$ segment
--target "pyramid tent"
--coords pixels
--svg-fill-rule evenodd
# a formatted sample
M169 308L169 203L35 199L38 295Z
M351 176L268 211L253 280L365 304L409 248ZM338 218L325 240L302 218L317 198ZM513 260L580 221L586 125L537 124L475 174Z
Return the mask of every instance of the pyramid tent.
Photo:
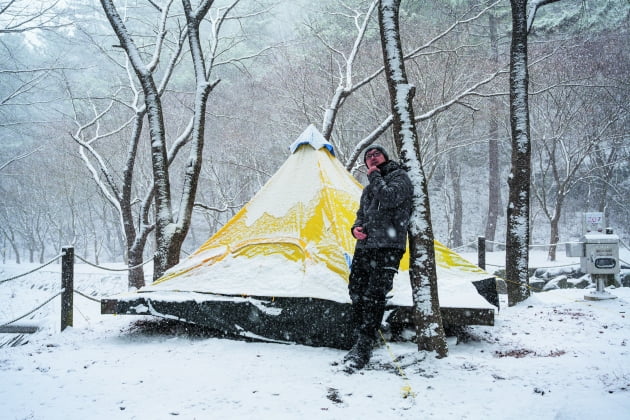
M235 331L261 337L346 348L349 332L347 328L350 302L347 287L348 275L355 242L349 230L355 219L362 188L335 157L331 146L311 124L290 147L291 153L287 160L252 199L231 219L193 254L166 272L164 276L135 293L115 299L102 313L146 313L172 316L192 322L209 324L223 330ZM495 308L478 293L480 282L492 280L492 276L437 242L435 242L440 308L465 308L469 311L481 311L487 320ZM409 258L405 255L388 301L390 306L411 308L412 302L408 270ZM311 325L315 314L326 320L327 325ZM330 343L333 329L341 338ZM195 302L186 306L181 302Z
M259 192L230 220L215 234L188 258L169 270L165 275L145 290L170 290L174 288L232 295L291 297L300 296L345 301L341 296L347 292L348 263L353 252L354 242L348 227L353 223L362 187L347 172L332 153L332 147L312 125L291 146L291 155ZM268 273L275 272L268 282L259 281L261 273Z

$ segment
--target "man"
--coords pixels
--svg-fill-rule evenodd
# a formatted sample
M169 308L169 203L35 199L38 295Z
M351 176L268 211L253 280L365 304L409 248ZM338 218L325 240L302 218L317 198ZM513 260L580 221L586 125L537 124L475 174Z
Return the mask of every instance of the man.
M379 145L372 145L365 151L364 161L368 169L369 185L363 189L356 220L352 227L352 234L357 240L349 280L349 293L352 303L354 346L344 358L344 363L349 370L361 369L368 363L379 327L384 313L387 293L392 289L393 279L398 271L400 261L406 248L408 226L412 208L413 187L406 171L396 161L391 161L385 149Z

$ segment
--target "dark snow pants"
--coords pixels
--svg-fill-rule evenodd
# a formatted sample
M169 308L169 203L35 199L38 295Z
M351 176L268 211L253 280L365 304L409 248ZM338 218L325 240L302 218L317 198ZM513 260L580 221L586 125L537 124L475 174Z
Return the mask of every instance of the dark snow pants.
M392 289L393 279L398 271L400 261L404 253L403 250L392 248L377 248L375 249L356 249L353 259L349 279L349 293L352 303L353 330L356 336L355 340L361 338L373 340L381 324L385 308L386 294Z

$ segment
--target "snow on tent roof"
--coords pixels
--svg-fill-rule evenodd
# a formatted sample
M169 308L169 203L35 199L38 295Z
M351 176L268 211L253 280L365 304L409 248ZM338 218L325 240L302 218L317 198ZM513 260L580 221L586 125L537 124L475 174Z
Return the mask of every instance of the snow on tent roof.
M295 152L301 145L307 144L311 146L316 150L325 147L334 157L335 155L334 148L311 123L305 130L294 142L290 147L291 154Z

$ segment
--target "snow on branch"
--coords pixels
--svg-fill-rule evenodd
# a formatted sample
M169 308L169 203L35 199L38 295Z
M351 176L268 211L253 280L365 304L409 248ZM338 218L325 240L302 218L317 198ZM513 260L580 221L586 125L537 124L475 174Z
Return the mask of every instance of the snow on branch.
M454 30L459 26L464 24L473 22L481 17L491 9L501 2L501 0L496 0L484 8L480 10L477 14L467 19L462 19L457 21L438 35L434 37L423 45L416 48L404 56L405 59L414 58L420 55L420 52L434 45L438 41L443 38Z
M150 72L153 72L156 68L160 60L161 53L163 49L162 47L166 34L166 23L168 16L169 11L173 0L169 0L165 6L161 11L161 16L160 20L158 33L156 37L157 39L154 50L153 57L147 67Z
M414 122L419 122L424 121L448 109L455 104L461 104L462 99L469 96L484 96L499 95L499 94L485 94L477 91L478 88L490 82L500 75L509 72L506 70L499 70L473 85L452 98L448 101L424 113L414 117ZM362 151L371 144L385 132L393 124L393 116L390 114L384 121L367 136L358 143L351 154L345 167L349 172L354 167ZM504 95L506 93L501 93L500 95Z
M428 119L439 113L443 112L455 104L460 103L463 98L470 96L483 96L485 95L476 91L476 89L490 82L500 75L500 74L507 73L507 70L499 70L486 78L476 83L467 89L461 92L450 100L431 110L420 115L415 116L415 121L418 122Z
M209 206L205 204L197 202L195 202L194 205L195 208L199 208L205 210L203 211L222 213L232 209L239 209L243 206L241 205L226 205L221 208Z
M548 4L556 2L561 0L532 0L528 3L527 22L527 32L529 33L533 24L537 10L541 7Z
M352 65L362 41L371 15L378 1L374 1L370 6L362 25L357 36L352 50L348 58L340 51L329 45L321 38L316 31L315 34L330 50L343 57L346 62L346 77L340 76L340 80L339 85L328 108L326 110L322 127L322 134L325 138L330 139L335 118L338 110L345 98L363 86L369 83L381 74L385 70L383 65L370 75L361 80L355 84L352 84ZM460 25L472 22L478 19L498 4L501 0L496 0L485 7L473 16L467 19L460 19L444 31L423 45L402 56L404 60L410 59L420 56L420 52L432 47L436 42L444 37ZM348 170L353 167L362 149L359 145L363 144L368 145L382 134L379 127L358 145L353 155L349 160L346 166ZM431 54L436 52L432 50Z
M379 1L374 0L366 12L361 25L358 24L358 19L362 14L356 10L353 18L358 31L352 49L347 57L343 52L335 49L326 43L318 33L314 33L331 51L335 52L343 58L345 62L345 71L339 66L340 77L338 86L329 106L326 110L322 127L322 134L326 139L330 140L331 135L335 120L337 111L347 96L364 84L352 86L352 78L353 66L361 44L363 41L369 22Z

